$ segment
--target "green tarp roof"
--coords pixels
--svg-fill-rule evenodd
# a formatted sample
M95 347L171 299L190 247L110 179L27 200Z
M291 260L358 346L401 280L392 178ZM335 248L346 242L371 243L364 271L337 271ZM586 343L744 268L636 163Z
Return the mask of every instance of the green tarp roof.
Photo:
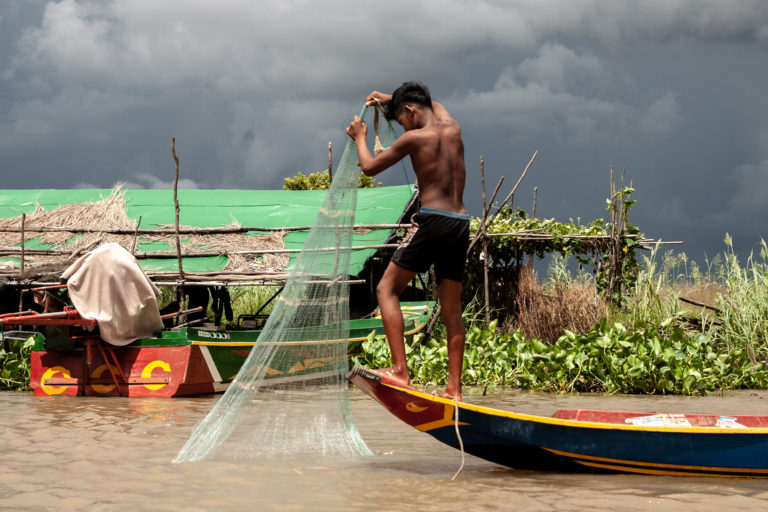
M178 194L180 209L180 225L199 227L226 227L236 220L242 227L265 227L270 228L311 226L328 191L242 190L179 190ZM24 190L0 190L0 218L14 217L34 211L37 204L50 211L61 205L96 201L111 194L111 189L28 189ZM361 225L397 223L415 191L414 185L359 189L355 223ZM175 223L173 190L125 190L125 198L129 217L136 221L141 217L141 230ZM183 259L184 270L192 272L217 272L225 266L227 260L222 257L196 257ZM383 229L353 236L353 246L384 244L391 230ZM177 261L170 259L149 259L139 261L146 271L177 270ZM375 249L355 250L351 259L350 274L355 275L361 271L366 261L375 253ZM287 249L301 249L308 231L287 233L284 240ZM147 252L174 249L168 246L139 245L138 250ZM27 243L28 248L44 248Z

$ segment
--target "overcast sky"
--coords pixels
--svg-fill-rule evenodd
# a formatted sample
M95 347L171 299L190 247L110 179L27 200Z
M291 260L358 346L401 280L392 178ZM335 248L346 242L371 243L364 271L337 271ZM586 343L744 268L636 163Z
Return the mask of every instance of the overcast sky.
M468 174L465 202L473 215L480 215L479 158L484 155L489 193L501 175L507 177L501 194L507 193L535 149L541 152L515 202L530 211L533 186L539 186L537 215L562 219L581 217L585 222L604 215L610 165L624 170L638 191L631 219L650 237L686 241L685 251L698 260L722 251L726 231L742 253L758 246L768 215L768 4L765 0L551 1L348 1L148 0L0 0L0 188L110 187L120 180L135 188L168 188L172 183L171 136L176 137L184 187L278 189L286 176L327 168L327 142L333 142L337 163L346 140L344 129L372 89L390 92L405 80L418 79L428 84L433 94L463 126ZM400 166L380 176L387 186L413 181Z

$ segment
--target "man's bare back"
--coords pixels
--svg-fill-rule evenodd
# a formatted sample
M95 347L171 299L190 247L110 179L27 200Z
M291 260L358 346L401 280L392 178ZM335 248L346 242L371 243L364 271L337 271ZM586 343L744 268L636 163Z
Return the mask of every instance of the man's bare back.
M465 181L464 148L459 124L445 113L445 117L441 118L435 113L435 122L415 131L423 132L419 134L424 140L411 155L412 164L418 180L423 206L461 213L466 213L462 200ZM436 105L433 101L433 112Z
M462 198L465 184L464 148L459 123L453 119L444 107L436 102L432 102L432 110L406 104L396 118L406 131L389 149L374 159L367 151L365 142L358 144L358 151L362 146L366 151L359 153L361 168L366 175L373 176L381 172L406 156L410 156L413 167L417 177L422 205L429 208L435 208L457 213L466 213ZM356 118L347 131L355 140L364 139L367 133L365 123ZM391 101L391 96L374 91L367 99L369 104Z

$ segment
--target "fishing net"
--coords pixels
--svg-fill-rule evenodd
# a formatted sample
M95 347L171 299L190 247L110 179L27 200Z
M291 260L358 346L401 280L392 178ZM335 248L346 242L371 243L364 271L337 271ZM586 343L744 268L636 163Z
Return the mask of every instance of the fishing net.
M275 307L248 357L232 383L208 414L195 428L174 462L196 461L209 457L281 457L315 455L354 455L370 453L354 424L347 393L349 318L349 269L359 170L355 143L350 139L347 143L330 188ZM380 144L390 146L396 136L391 124L387 123ZM367 108L363 108L359 117L364 120Z

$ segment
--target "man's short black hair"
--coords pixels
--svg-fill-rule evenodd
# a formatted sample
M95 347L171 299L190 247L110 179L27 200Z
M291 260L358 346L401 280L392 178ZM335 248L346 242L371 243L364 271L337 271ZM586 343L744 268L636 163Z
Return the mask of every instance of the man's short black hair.
M391 101L387 103L383 106L385 117L389 120L394 120L405 104L414 104L432 109L432 100L427 86L418 81L410 81L404 83L393 92Z

